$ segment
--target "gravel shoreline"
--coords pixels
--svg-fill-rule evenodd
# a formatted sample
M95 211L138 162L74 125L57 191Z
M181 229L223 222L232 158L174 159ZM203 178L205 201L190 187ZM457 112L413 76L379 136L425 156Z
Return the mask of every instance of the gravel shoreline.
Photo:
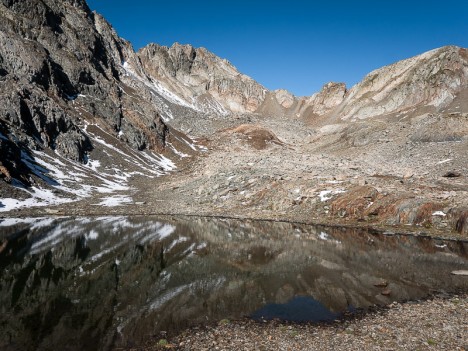
M231 321L224 320L215 326L206 326L187 330L167 342L163 339L157 344L142 349L147 350L161 350L165 349L186 350L323 350L468 350L468 294L448 297L434 297L424 301L400 303L395 302L384 308L378 308L373 312L359 314L353 318L338 321L328 324L287 324L276 321L256 322L251 320Z

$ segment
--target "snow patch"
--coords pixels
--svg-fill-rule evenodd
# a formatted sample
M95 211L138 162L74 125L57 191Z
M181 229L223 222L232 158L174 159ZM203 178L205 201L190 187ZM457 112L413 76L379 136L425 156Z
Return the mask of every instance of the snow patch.
M182 158L190 157L190 155L186 154L182 152L181 152L174 147L172 143L167 143L173 152L177 155Z
M73 199L69 198L63 198L56 195L53 191L49 189L45 189L34 186L28 189L18 188L27 193L30 197L22 200L18 199L10 198L2 198L0 201L0 212L7 212L16 209L20 208L39 207L52 206L67 203L74 201Z
M88 162L86 164L87 167L91 168L94 172L98 172L98 168L101 167L101 164L99 160L88 160Z
M1 219L0 222L0 227L7 227L16 225L21 224L33 224L32 228L39 228L43 226L43 225L47 225L50 224L53 219L42 217L38 217L36 218L9 218Z
M133 201L131 197L124 195L116 195L112 196L101 199L102 201L99 203L94 205L109 207L113 207L118 206L125 204L132 203Z
M134 72L128 62L124 62L123 65L124 70L128 73L128 75L132 77L143 84L151 90L156 93L160 95L169 101L175 104L183 106L196 110L199 110L192 104L190 104L166 88L158 81L153 80L148 78L144 79Z
M174 162L164 156L149 151L139 152L129 149L119 148L106 141L115 139L119 144L120 140L107 133L96 125L102 131L103 135L108 135L110 139L105 140L86 129L92 124L85 122L83 130L95 143L104 146L104 152L111 158L114 152L123 156L128 163L139 168L139 170L131 172L115 168L103 170L103 166L100 161L87 158L86 164L76 163L67 159L58 153L50 154L40 151L22 152L21 156L22 160L32 173L46 183L50 187L44 188L38 185L28 188L18 179L12 179L12 185L26 193L18 199L12 198L0 198L0 212L5 212L20 208L52 206L68 203L99 194L110 194L121 191L127 191L131 190L128 184L129 179L133 176L138 174L150 177L160 176L177 168ZM98 205L105 206L115 206L132 202L130 197L122 195L105 197ZM99 182L94 185L88 184L92 180ZM189 156L179 152L180 158ZM178 151L173 146L174 152Z
M322 203L323 202L330 200L334 194L344 193L346 191L342 190L338 189L339 190L325 190L320 192L319 195L318 195Z
M434 211L436 212L432 213L432 216L440 216L445 217L446 215L444 212L440 211Z

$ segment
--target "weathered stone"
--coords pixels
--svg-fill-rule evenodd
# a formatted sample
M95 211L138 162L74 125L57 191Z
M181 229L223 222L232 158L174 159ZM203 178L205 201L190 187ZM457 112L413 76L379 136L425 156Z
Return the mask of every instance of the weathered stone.
M164 149L169 130L160 117L158 109L150 100L150 91L143 91L134 98L121 93L126 74L121 65L124 60L137 59L130 44L119 38L110 25L100 16L91 12L85 1L29 0L25 1L3 1L0 5L0 69L1 74L0 97L2 101L0 108L0 122L4 120L3 135L12 134L9 142L2 140L0 160L4 168L3 174L9 173L11 177L18 178L18 170L21 163L21 151L26 152L30 149L51 148L68 159L79 162L85 162L87 155L93 148L93 143L83 130L83 120L93 123L100 122L106 129L118 132L123 128L127 131L125 140L134 148L140 150L147 148L158 150ZM21 171L25 183L30 171L24 164ZM122 112L138 110L143 112L137 115L132 115ZM14 149L17 156L11 155Z

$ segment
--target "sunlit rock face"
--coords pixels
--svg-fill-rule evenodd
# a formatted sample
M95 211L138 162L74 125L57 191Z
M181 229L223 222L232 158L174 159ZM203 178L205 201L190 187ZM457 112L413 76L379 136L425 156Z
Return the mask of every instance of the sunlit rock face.
M78 350L109 349L113 347L139 345L164 331L172 332L191 325L229 318L237 318L268 310L269 304L283 304L302 296L318 302L334 316L352 307L365 307L373 304L423 297L436 290L453 291L467 288L466 279L449 274L454 270L463 268L466 264L466 243L413 237L388 236L341 229L331 229L282 223L221 221L202 219L103 217L99 218L3 220L0 224L0 299L2 310L0 329L5 338L0 341L0 348L15 350L43 350L61 345Z
M267 90L252 79L238 72L236 68L226 60L222 59L203 48L195 48L190 45L183 45L176 43L170 47L151 44L140 50L138 54L145 72L152 78L159 81L171 91L188 102L194 104L195 108L213 113L229 114L231 112L240 113L256 111L265 98Z
M468 50L453 46L449 46L427 52L423 54L376 70L370 73L359 83L350 90L337 112L343 120L369 118L375 116L404 112L411 109L417 109L428 108L434 112L448 106L467 88L468 76Z
M313 115L320 116L324 115L329 112L342 103L344 99L347 92L346 85L343 83L335 83L331 82L324 85L321 91L313 95L305 100L305 105L308 114L312 113Z

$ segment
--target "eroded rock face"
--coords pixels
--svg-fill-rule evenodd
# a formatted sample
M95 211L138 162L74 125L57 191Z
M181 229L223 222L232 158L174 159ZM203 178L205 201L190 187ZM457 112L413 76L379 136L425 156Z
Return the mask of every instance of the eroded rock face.
M418 56L381 68L370 73L359 83L351 89L340 107L336 111L344 120L356 118L363 119L375 116L384 115L401 112L413 108L420 108L427 107L435 111L447 106L466 88L468 81L468 59L467 50L453 46L449 46L430 51Z
M176 43L170 47L151 44L140 50L138 54L145 72L153 79L161 82L166 87L186 101L203 110L207 104L204 100L207 96L211 98L211 105L219 104L226 110L217 112L255 112L266 97L266 89L252 79L240 73L226 60L220 58L203 48L195 48L190 45L183 45ZM217 110L213 106L210 110Z
M121 139L136 149L163 149L168 130L161 118L156 105L148 101L149 92L142 91L139 95L130 97L122 93L130 83L122 66L122 61L131 60L135 55L130 44L120 39L110 25L100 16L90 11L85 1L32 0L22 1L5 1L0 2L0 95L2 102L0 109L0 121L2 125L2 150L8 147L9 152L1 152L0 161L10 174L18 174L18 167L25 167L21 157L12 159L8 155L14 150L18 153L49 148L73 161L86 162L86 156L93 148L93 144L84 130L85 125L91 123L99 124L105 130L116 135L120 132L125 133ZM139 114L130 114L137 109Z
M321 91L307 98L299 98L302 102L299 114L307 118L315 118L325 116L335 119L355 121L378 116L389 116L410 111L438 112L449 106L455 101L462 100L467 93L468 75L468 55L466 49L453 46L447 46L389 65L371 72L359 83L354 86L348 91L343 83L329 83L324 86Z
M275 96L277 101L281 106L285 108L289 108L295 103L296 99L291 93L284 89L279 89L275 91Z
M309 109L308 113L321 116L329 112L336 107L342 103L346 95L347 91L346 85L343 83L337 83L331 82L324 85L321 91L313 95L305 100L305 106L310 108Z

